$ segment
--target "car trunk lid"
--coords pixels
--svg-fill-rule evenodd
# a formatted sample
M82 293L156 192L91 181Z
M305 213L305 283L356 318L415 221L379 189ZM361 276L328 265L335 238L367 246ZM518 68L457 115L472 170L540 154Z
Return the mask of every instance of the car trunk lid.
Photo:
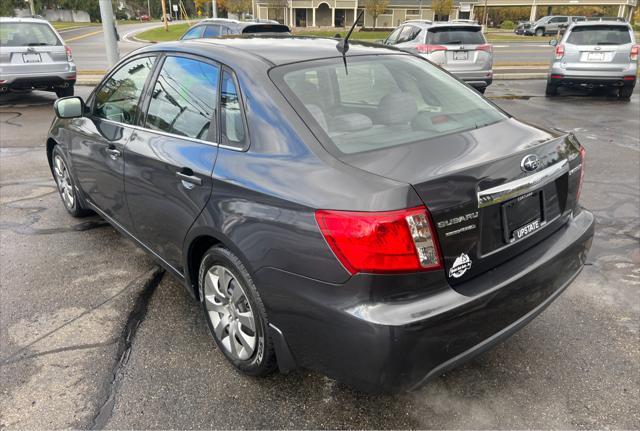
M412 184L431 213L442 252L446 275L453 286L491 269L537 243L564 223L575 204L579 175L569 173L577 164L578 148L568 136L557 132L541 130L512 119L508 119L485 127L461 133L435 138L429 141L386 149L384 157L379 154L365 153L346 157L344 161L367 171ZM537 159L537 166L524 167L527 157L530 164Z

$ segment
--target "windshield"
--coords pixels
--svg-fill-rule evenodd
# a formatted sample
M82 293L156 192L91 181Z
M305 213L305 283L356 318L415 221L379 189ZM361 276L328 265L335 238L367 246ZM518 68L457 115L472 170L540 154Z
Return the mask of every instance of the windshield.
M459 44L467 45L484 44L485 42L484 38L481 32L481 27L475 27L461 28L457 27L453 28L449 27L450 28L433 28L428 31L428 44L436 45Z
M3 22L0 26L0 46L9 47L42 46L50 46L61 45L60 41L48 24L43 23L21 22Z
M584 26L574 27L567 39L567 43L578 45L619 45L631 43L631 39L629 30L626 26L614 25L600 25L596 26Z
M504 114L488 102L476 92L425 60L407 55L354 56L347 59L347 72L342 57L277 67L271 71L272 78L312 129L321 135L340 152L350 154L380 149L427 140L447 134L485 126L506 118Z

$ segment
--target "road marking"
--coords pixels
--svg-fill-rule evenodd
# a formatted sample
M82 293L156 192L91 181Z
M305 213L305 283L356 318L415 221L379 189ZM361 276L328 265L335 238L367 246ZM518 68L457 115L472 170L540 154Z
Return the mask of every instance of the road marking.
M98 30L98 31L93 32L77 36L67 39L65 39L65 43L66 41L67 43L73 41L92 36L102 33L102 30Z

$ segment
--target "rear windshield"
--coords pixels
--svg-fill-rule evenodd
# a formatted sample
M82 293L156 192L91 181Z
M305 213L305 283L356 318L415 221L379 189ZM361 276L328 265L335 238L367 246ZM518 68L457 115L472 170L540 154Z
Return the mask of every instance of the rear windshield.
M50 46L61 45L60 41L48 24L41 23L21 22L3 22L0 26L0 46L9 47L42 46Z
M392 147L426 140L447 134L481 127L503 120L506 116L474 91L424 59L406 55L384 55L380 56L363 56L347 58L346 70L342 58L333 58L278 67L272 70L271 77L318 137L343 154L352 154Z
M244 28L242 31L243 34L252 33L290 33L290 28L284 25L276 24L258 24L256 25L250 25Z
M628 27L617 25L595 25L593 26L580 26L573 29L567 39L567 43L578 45L618 45L631 43L630 33Z
M461 44L465 45L484 44L485 42L480 27L447 27L443 28L433 28L428 31L428 44L439 44L443 45L452 44Z

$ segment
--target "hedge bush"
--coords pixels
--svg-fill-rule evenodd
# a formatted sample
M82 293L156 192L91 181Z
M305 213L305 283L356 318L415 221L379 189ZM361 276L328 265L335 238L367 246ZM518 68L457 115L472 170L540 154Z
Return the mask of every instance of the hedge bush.
M516 28L516 24L513 21L509 20L505 20L500 24L500 28L503 29L514 29Z

